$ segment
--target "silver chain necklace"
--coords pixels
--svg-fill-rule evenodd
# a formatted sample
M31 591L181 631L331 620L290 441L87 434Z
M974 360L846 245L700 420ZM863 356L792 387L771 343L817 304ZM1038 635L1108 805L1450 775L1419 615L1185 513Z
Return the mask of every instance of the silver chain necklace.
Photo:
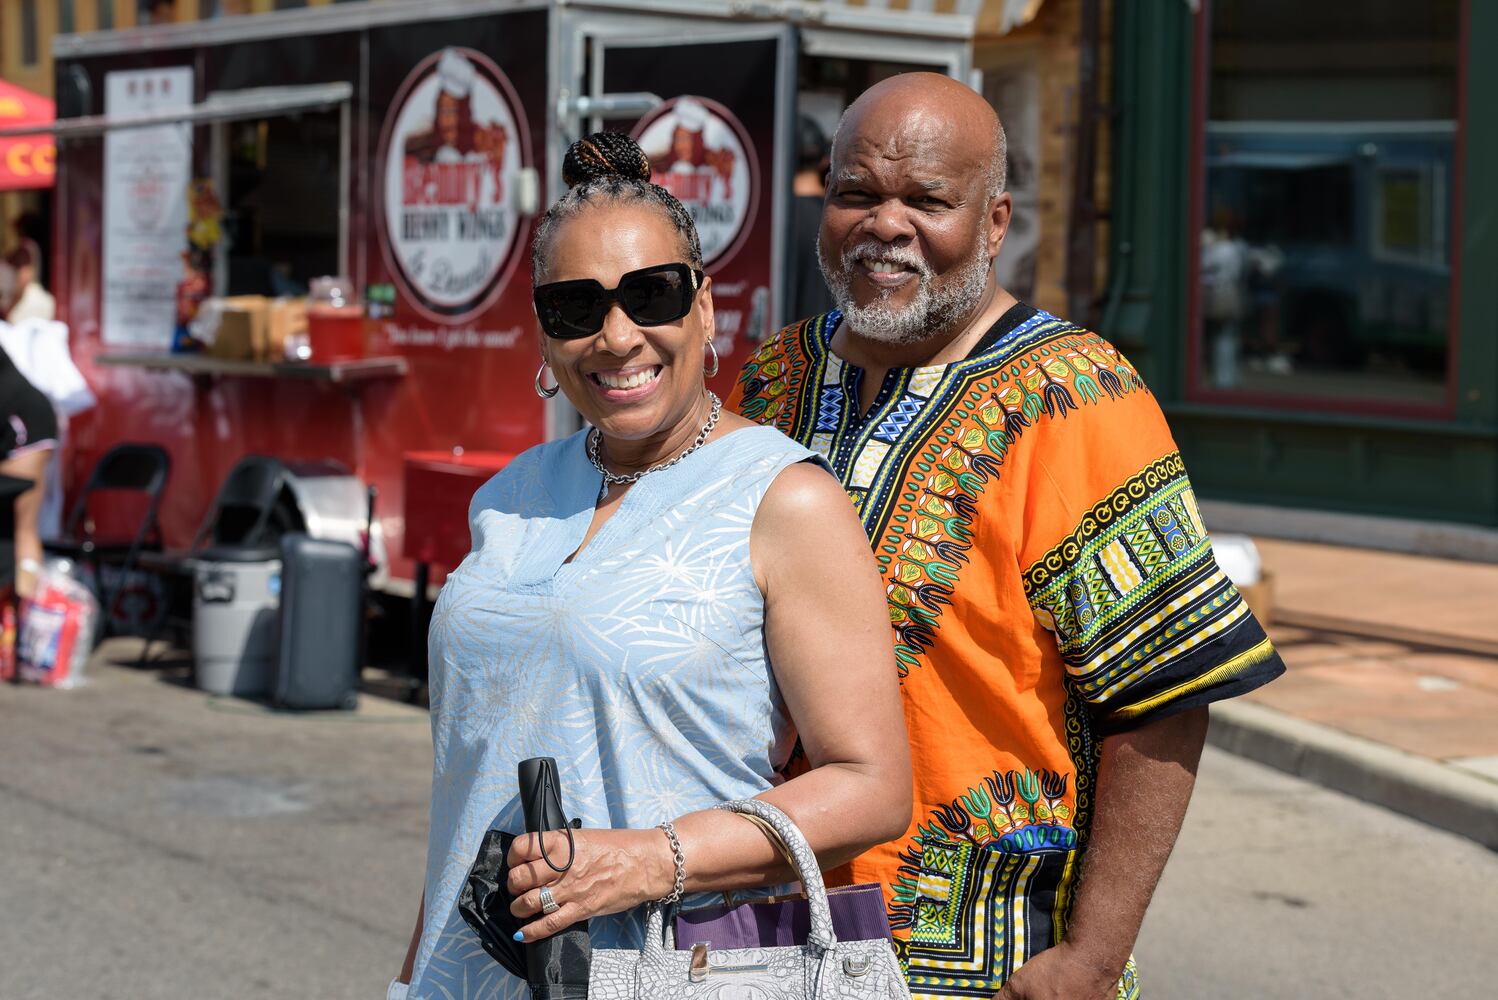
M610 472L602 462L602 435L595 427L589 434L586 453L591 463L603 478L598 500L603 500L612 486L632 484L649 474L671 468L701 447L717 424L721 415L722 403L718 396L709 390L707 394L711 402L710 415L693 444L675 457L663 463L633 473L622 475Z

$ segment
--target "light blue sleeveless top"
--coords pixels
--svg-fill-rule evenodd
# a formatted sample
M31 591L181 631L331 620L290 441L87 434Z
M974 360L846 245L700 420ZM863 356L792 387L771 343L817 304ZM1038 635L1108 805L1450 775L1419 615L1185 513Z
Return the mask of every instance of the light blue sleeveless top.
M430 698L435 763L426 880L426 918L409 996L414 1000L529 998L528 988L489 957L456 909L457 897L487 829L523 830L515 768L524 757L553 756L559 764L565 812L593 828L641 828L773 787L796 739L766 656L763 601L749 562L750 529L761 499L780 470L816 456L773 429L754 426L712 441L676 465L638 480L584 551L568 564L590 525L602 479L584 454L584 433L528 450L476 492L470 510L473 550L448 580L436 604L430 632ZM635 947L641 942L641 914L596 918L589 924L594 947Z

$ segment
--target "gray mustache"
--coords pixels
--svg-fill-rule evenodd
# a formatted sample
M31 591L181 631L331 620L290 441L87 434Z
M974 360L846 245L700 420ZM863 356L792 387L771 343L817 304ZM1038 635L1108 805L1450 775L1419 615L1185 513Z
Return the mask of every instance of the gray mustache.
M931 267L919 254L907 248L889 246L877 243L864 243L854 246L844 254L844 264L845 270L855 263L866 261L873 261L891 263L907 266L925 278L932 277Z

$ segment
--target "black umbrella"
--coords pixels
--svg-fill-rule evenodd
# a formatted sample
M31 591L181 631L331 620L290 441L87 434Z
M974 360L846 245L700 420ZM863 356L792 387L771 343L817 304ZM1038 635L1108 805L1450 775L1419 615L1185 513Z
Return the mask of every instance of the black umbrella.
M459 900L459 909L466 922L473 927L484 949L510 973L528 980L534 1000L586 1000L591 957L587 920L577 923L551 937L526 945L513 940L521 925L509 910L514 900L507 888L508 854L516 835L493 830L486 833ZM530 758L519 763L520 794L527 833L569 829L561 803L555 760L551 758ZM546 859L553 868L564 872L572 861L570 854L561 867Z
M465 921L473 928L486 952L514 976L526 978L526 947L512 938L521 926L509 909L514 900L507 888L508 865L506 860L516 834L491 829L486 834L459 898L458 908Z

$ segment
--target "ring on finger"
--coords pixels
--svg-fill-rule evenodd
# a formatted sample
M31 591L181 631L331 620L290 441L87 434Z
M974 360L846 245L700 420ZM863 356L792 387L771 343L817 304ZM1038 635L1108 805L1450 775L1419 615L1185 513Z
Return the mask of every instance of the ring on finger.
M542 886L539 891L539 896L542 914L549 915L557 911L560 907L553 894L550 886Z

